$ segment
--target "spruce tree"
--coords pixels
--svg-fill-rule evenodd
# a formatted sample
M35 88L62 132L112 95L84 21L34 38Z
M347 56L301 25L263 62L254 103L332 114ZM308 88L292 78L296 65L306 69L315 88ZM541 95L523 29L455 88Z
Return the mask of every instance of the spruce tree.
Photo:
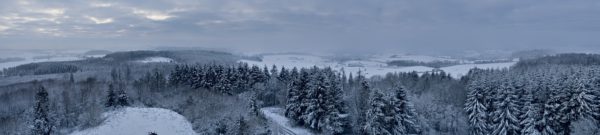
M113 84L109 84L107 94L107 98L105 103L105 107L112 107L116 106L117 102L117 94L115 92Z
M52 132L53 128L52 123L48 115L49 111L49 104L48 93L44 87L40 86L37 93L36 94L35 98L36 100L34 108L34 117L32 129L32 134L37 135L50 135Z
M365 134L374 135L392 135L393 132L388 130L390 129L388 128L390 123L388 123L389 119L391 119L385 112L386 107L388 106L385 99L383 94L379 91L375 91L371 96L369 102L369 108L366 113L366 121L364 127Z
M305 122L300 119L300 118L305 110L307 105L302 102L306 100L306 92L309 88L310 76L309 72L305 69L300 70L300 75L294 79L288 93L288 102L286 105L285 115L293 120L297 123L299 124L303 124ZM296 71L298 70L293 70Z
M125 106L129 106L130 105L129 100L129 98L126 93L124 89L125 88L119 88L119 90L117 92L117 98L116 102L117 106L121 106L121 107Z
M465 104L465 110L467 113L468 118L470 126L471 126L471 134L474 135L485 135L489 134L489 126L487 108L485 104L485 98L483 94L483 87L480 81L474 81L468 85L469 92L467 96L467 100Z
M562 111L566 116L563 121L575 121L581 118L586 117L593 116L595 104L597 98L591 86L591 82L586 79L577 79L575 83L568 93L569 98L565 105L562 106Z
M332 134L338 134L344 132L343 126L344 127L346 123L346 122L342 115L345 111L344 108L345 108L343 100L343 91L341 87L340 77L334 75L333 71L328 71L329 75L329 80L331 85L330 89L325 93L327 93L325 97L326 103L325 107L327 111L326 112L325 120L326 124L325 129L328 132Z
M514 94L514 90L506 79L500 89L500 93L496 96L495 100L494 105L496 109L491 115L493 119L493 124L492 135L515 135L520 133L519 120L517 116L519 111L517 101L518 98L516 94Z
M259 112L260 110L258 109L260 109L257 102L257 98L256 95L253 95L250 99L250 111L251 115L258 116L260 112Z
M392 128L392 132L397 135L408 134L421 134L421 129L417 120L415 111L407 96L406 92L403 87L399 86L395 86L395 95L392 97L390 105L392 107L391 114L394 119Z
M536 124L535 124L537 116L539 111L537 110L536 106L533 102L533 95L530 90L528 90L523 97L524 105L522 112L524 112L521 116L521 120L519 124L520 124L522 128L521 130L521 134L526 135L541 135L540 131L536 128Z
M327 110L325 110L325 99L326 93L330 86L330 85L326 80L326 76L321 72L317 72L313 74L309 83L310 88L306 90L306 99L302 100L301 104L305 109L302 113L301 118L305 123L308 127L316 130L321 131L324 124L323 117Z

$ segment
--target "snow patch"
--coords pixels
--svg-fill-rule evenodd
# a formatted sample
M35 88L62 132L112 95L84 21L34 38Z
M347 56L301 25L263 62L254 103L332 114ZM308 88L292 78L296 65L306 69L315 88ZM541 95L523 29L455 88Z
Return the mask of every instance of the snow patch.
M517 63L518 62L508 62L504 63L498 63L478 64L467 64L452 66L440 68L445 72L449 73L455 78L459 78L465 75L467 75L470 70L474 68L487 69L499 69L508 68Z
M146 58L142 60L138 60L137 62L144 63L167 63L174 62L174 60L170 58L162 57L149 57L147 58Z
M100 126L72 133L71 135L146 135L153 131L159 135L198 135L193 130L191 123L187 121L184 117L177 113L170 110L158 108L123 108L117 110L104 113L103 117L107 119Z

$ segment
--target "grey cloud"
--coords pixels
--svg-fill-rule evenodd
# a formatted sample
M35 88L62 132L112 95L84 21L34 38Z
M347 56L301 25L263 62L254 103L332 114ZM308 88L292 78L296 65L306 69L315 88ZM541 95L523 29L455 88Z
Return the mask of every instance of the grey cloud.
M121 1L114 0L96 1L63 0L57 1L37 1L17 0L0 2L0 40L6 41L0 48L10 48L23 47L23 44L36 44L35 48L56 46L59 42L63 46L87 47L92 48L112 44L116 47L126 45L133 48L144 48L162 46L196 46L270 51L277 50L309 50L318 47L333 50L341 48L363 50L371 49L380 50L416 50L479 50L486 49L575 48L595 48L600 40L592 35L600 35L600 2L593 0L565 1L555 0L533 0L529 1L513 0L425 0L421 1L409 0L305 0L301 1L291 0L169 0L149 1L143 0ZM26 42L22 39L35 39Z

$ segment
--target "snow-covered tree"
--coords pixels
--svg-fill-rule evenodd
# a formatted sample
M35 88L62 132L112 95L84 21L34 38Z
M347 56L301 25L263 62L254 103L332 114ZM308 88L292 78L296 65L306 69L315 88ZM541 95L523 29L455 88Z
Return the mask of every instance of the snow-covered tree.
M125 88L119 88L119 90L117 92L117 98L116 102L117 106L128 106L130 105L129 100L129 98L126 93L124 89Z
M369 104L370 104L369 108L366 113L366 121L364 126L364 130L366 134L373 135L392 135L393 132L389 130L390 123L389 122L389 121L394 118L388 116L385 112L387 111L386 109L388 105L382 93L378 91L374 91L370 98Z
M536 128L536 124L535 124L537 116L539 111L537 110L536 106L533 102L533 94L529 90L522 96L524 103L522 110L523 113L520 118L521 120L519 124L520 124L522 128L521 130L521 134L526 135L541 135L540 131Z
M250 99L250 103L249 105L250 109L250 113L255 116L258 116L260 112L259 111L259 106L258 104L256 95L252 95L252 97Z
M589 80L582 78L575 80L575 84L572 85L568 94L569 98L567 102L562 106L561 110L566 116L564 121L575 121L583 117L587 117L592 116L595 112L596 100L597 98L592 88L592 84Z
M560 133L561 129L559 121L561 117L560 111L560 107L562 103L559 90L552 89L550 92L549 98L544 105L542 118L536 124L540 126L539 128L542 135L557 135Z
M35 100L36 100L34 108L34 119L32 123L33 124L32 129L32 134L37 135L50 135L52 132L53 128L52 123L48 115L49 111L49 102L48 93L45 88L40 86L37 93L36 92Z
M105 103L105 107L112 107L116 106L117 102L117 94L115 92L113 84L109 84L107 94L107 98Z
M508 81L504 81L499 90L500 91L498 95L496 95L494 105L496 109L491 115L493 122L492 131L491 135L515 135L520 133L519 118L518 120L519 113L518 104L517 99L518 101L518 95L514 94L514 90L511 85Z
M285 116L286 116L291 119L300 124L304 123L300 118L305 110L306 106L306 104L303 105L303 101L305 100L307 91L309 88L310 77L310 73L305 69L302 69L299 74L297 78L294 79L289 89L288 94L288 102L286 105Z
M487 108L485 104L485 98L483 94L483 89L481 85L482 85L480 81L474 81L468 85L469 92L467 98L467 100L465 104L465 110L467 114L470 126L471 126L471 134L474 135L485 135L489 134L489 130L490 126L488 121L488 117Z
M392 108L391 112L395 122L392 122L392 132L397 135L410 134L421 134L421 128L417 120L415 111L407 96L407 94L403 87L399 86L395 86L394 90L395 94L392 98L390 105Z
M231 91L233 86L229 77L230 71L228 70L226 71L220 71L222 72L218 73L218 76L216 84L212 88L216 91L223 94L232 94Z

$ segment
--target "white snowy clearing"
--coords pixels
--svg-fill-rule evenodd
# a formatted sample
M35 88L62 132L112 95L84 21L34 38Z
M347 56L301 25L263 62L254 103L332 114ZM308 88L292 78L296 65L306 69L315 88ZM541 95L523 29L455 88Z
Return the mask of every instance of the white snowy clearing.
M444 71L451 74L451 76L455 78L459 78L463 76L468 74L469 70L473 68L488 69L500 69L507 68L517 63L515 62L508 62L504 63L498 63L478 64L467 64L452 66L440 68Z
M354 74L359 71L363 71L367 77L378 75L382 76L388 73L401 72L413 72L413 71L421 73L432 71L434 68L422 66L413 66L403 67L387 66L386 62L394 60L410 60L426 62L437 61L441 60L448 61L459 61L462 63L469 63L468 61L455 59L428 56L394 55L376 55L376 56L366 60L355 60L342 62L326 59L327 58L311 55L289 54L276 54L274 55L265 55L262 57L262 61L244 60L240 60L239 62L247 63L251 65L264 66L270 66L275 65L279 67L294 68L292 67L303 68L309 68L314 66L321 67L330 67L337 70L341 70L343 68L347 74L352 73ZM515 64L517 62L509 62L507 63L474 64L464 64L441 68L442 70L456 78L460 78L462 76L467 74L470 69L475 68L480 68L484 69L491 68L498 69L503 68L507 68Z
M103 117L107 119L99 126L85 130L72 133L71 135L146 135L150 132L154 132L160 135L197 135L197 133L193 131L191 123L179 114L170 110L158 108L123 108L117 110L104 113Z
M269 123L270 128L275 131L271 131L275 134L281 134L302 135L311 135L314 134L309 131L309 130L299 127L295 127L291 126L291 125L288 118L284 117L282 114L282 108L268 107L266 108L262 108L261 111L268 120L269 120L270 124Z
M145 63L167 63L174 62L174 60L170 58L162 57L147 57L149 58L144 58L146 59L136 61L136 62Z
M461 60L455 59L442 57L438 57L422 55L417 55L397 54L382 54L380 55L375 55L372 59L372 60L380 62L387 62L397 60L408 60L421 62L425 62L444 61L463 61Z

